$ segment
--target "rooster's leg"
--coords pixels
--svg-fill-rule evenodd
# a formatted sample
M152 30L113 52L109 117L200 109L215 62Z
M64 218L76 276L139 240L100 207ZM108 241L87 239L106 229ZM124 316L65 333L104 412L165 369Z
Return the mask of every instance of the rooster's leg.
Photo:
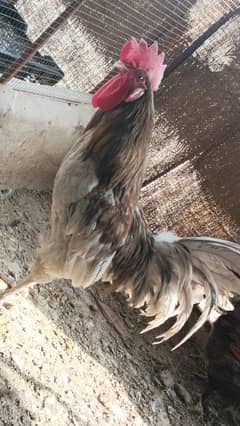
M12 288L14 284L14 282L9 279L1 274L0 275L0 282L2 281L3 283L7 285L8 288ZM3 313L8 310L12 307L12 304L4 303L0 303L0 314Z
M9 288L5 290L4 289L2 295L0 291L0 304L1 302L2 296L6 294L17 293L19 292L22 296L27 297L29 292L28 288L25 287L21 289L21 287L20 287L18 292L17 286L18 287L14 281L5 276L1 274L0 275L0 281L1 281ZM3 300L2 301L3 303Z
M7 287L12 288L15 286L15 282L11 280L7 277L1 274L0 275L0 281L5 282L3 283L7 285Z

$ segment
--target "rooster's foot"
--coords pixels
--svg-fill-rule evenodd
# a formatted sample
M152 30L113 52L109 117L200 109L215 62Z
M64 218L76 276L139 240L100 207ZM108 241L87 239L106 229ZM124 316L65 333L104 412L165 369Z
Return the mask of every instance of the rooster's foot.
M7 287L7 289L6 289L1 292L0 293L0 312L4 313L10 309L13 305L9 303L8 304L5 300L8 295L8 289L11 289L15 287L16 285L16 283L12 280L11 280L7 277L1 274L0 275L0 282L2 281ZM27 288L24 289L19 291L19 295L20 293L23 297L27 297L29 292Z

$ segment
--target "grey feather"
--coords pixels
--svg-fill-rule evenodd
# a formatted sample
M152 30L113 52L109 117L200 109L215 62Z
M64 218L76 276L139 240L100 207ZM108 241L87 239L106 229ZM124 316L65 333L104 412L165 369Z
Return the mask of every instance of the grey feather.
M181 239L170 233L165 233L154 236L148 230L143 213L139 209L135 214L133 225L129 238L124 247L113 259L113 282L115 289L127 295L129 304L133 307L140 309L145 316L152 318L148 325L141 333L149 331L162 325L171 318L176 318L175 323L166 331L158 336L155 344L168 340L182 329L191 315L194 305L198 306L201 313L196 323L174 349L181 345L199 330L206 321L214 321L224 311L233 309L232 299L236 295L240 295L240 245L231 242L205 237Z
M156 344L167 340L180 331L187 321L191 314L194 304L200 305L202 312L198 320L187 334L173 349L177 348L181 345L200 329L205 322L210 319L213 309L220 309L220 311L227 309L232 309L231 299L235 295L240 295L240 247L238 244L226 241L204 237L180 239L176 239L171 242L161 239L161 245L157 236L155 245L156 250L155 255L161 257L168 256L168 262L170 266L170 270L178 271L178 284L176 287L176 278L173 274L169 280L168 285L164 290L161 297L166 301L166 294L172 294L172 300L177 301L175 306L176 322L169 330L159 336L160 341L154 342ZM155 318L144 331L147 331L162 324L174 315L174 310L171 305L171 310L166 310L160 313L157 313ZM202 297L193 297L198 285L202 287ZM183 252L189 253L183 258ZM230 301L226 304L226 297Z

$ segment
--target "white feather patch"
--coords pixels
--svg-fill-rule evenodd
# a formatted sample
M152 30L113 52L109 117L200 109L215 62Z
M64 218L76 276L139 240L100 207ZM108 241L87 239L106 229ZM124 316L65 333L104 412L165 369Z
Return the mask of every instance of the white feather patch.
M175 242L179 241L179 237L175 234L171 232L164 232L155 236L155 240L158 242L174 243Z

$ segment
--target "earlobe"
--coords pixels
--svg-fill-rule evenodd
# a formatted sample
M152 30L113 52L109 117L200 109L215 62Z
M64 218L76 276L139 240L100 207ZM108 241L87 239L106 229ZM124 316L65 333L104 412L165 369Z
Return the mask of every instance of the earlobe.
M144 88L136 88L124 101L128 103L128 102L132 102L140 98L141 97L142 97L145 92Z

